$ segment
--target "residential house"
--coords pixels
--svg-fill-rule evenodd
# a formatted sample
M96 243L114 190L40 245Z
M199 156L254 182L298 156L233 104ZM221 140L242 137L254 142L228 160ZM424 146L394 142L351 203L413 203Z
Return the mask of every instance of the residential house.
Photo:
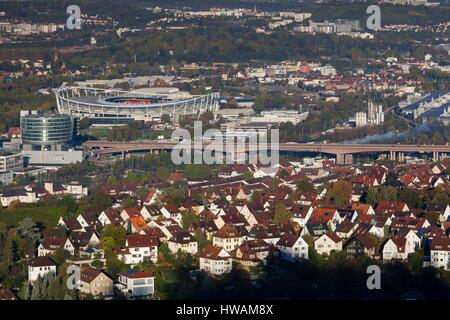
M350 238L358 227L359 226L358 223L352 222L349 220L344 220L343 222L338 225L335 231L336 235L337 235L342 239L346 239Z
M146 205L141 208L140 212L143 218L147 221L154 220L162 216L162 215L158 207L149 205Z
M249 240L257 240L259 239L271 244L276 245L281 237L282 235L281 226L276 224L272 224L268 225L260 224L262 225L255 225L249 232L247 236L248 241Z
M294 234L286 233L280 239L277 244L277 248L280 250L280 254L281 258L287 260L292 261L300 259L308 259L308 245L304 239L299 235Z
M116 286L128 299L132 299L132 298L149 296L153 295L155 291L155 286L154 282L155 280L155 276L149 273L141 271L137 269L131 269L127 271L119 273L118 278L118 283Z
M302 228L305 227L306 224L310 218L313 212L314 211L312 206L308 205L295 204L291 209L292 215L291 221L298 223Z
M235 250L232 253L233 262L239 264L240 267L251 272L251 268L258 266L261 263L266 264L270 258L271 259L278 258L280 254L278 249L275 245L266 242L260 239L255 240L248 240L244 242Z
M104 297L113 296L113 281L111 278L101 271L88 266L85 266L80 271L80 285L79 289L82 293L91 295L95 297L100 295Z
M356 258L360 256L365 255L369 257L373 257L377 254L376 250L377 246L377 242L370 235L366 234L356 234L349 239L344 245L343 249L348 255Z
M57 264L47 256L39 256L30 260L28 264L28 282L32 282L36 281L39 277L42 278L49 274L56 275Z
M175 205L169 204L160 209L161 214L166 218L175 220L179 225L181 225L182 215L180 211Z
M197 241L189 232L184 230L180 230L180 231L175 233L169 240L168 243L168 247L171 252L175 254L176 253L180 250L187 253L194 255L198 252L198 245Z
M158 238L150 236L146 234L144 235L137 234L133 235L127 235L126 238L125 248L116 248L116 253L121 260L130 265L135 265L144 261L150 260L156 264L158 257Z
M46 236L42 241L38 247L38 256L47 256L51 255L58 249L63 249L67 251L72 255L74 255L75 249L74 245L73 245L68 237L62 236Z
M383 258L383 262L388 262L394 260L407 260L409 254L415 252L410 250L412 249L407 246L407 239L404 237L393 237L388 240L384 245L382 250Z
M436 237L431 241L430 250L430 254L431 266L437 268L442 268L445 270L450 270L450 238L446 237Z
M210 245L205 248L200 254L200 270L204 270L204 271L213 275L220 275L231 272L232 268L232 259L230 254L223 248Z
M98 220L102 226L110 225L110 224L114 226L121 226L125 223L121 216L119 210L113 208L109 208L103 211L102 211L98 217Z
M141 216L140 212L138 208L132 207L134 208L125 208L121 211L120 215L123 221L127 221L132 217L136 217Z
M219 247L223 248L229 252L237 248L243 242L244 238L239 231L235 226L226 224L216 232L213 235L213 245Z
M329 255L333 251L342 251L342 247L343 243L342 239L335 233L334 233L330 231L324 234L314 241L314 247L318 254L324 254Z

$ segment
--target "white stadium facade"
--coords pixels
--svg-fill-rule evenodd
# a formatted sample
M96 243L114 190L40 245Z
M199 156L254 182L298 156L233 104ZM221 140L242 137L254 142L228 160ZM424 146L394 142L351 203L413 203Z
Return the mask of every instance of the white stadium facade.
M179 115L197 115L209 111L218 111L220 97L218 92L195 96L191 95L187 92L180 91L176 88L146 88L129 91L124 91L113 89L105 89L89 87L67 86L63 86L55 89L58 111L61 113L82 118L86 117L90 118L92 124L97 125L105 125L124 124L133 120L156 121L160 120L163 114L168 114L176 121Z

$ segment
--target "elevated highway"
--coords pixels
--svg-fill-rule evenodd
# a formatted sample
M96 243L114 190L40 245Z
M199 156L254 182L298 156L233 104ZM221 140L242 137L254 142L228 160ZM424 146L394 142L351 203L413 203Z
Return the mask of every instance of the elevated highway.
M443 160L450 152L450 145L419 145L397 144L315 144L293 143L284 143L273 146L269 144L262 146L250 145L243 143L235 143L233 151L236 153L243 153L269 150L278 147L279 151L286 152L309 152L330 154L335 156L338 164L352 164L354 154L381 153L386 154L390 160L404 161L405 153L427 153L432 155L434 161ZM111 155L118 154L124 155L133 153L170 151L180 143L174 142L121 142L99 141L88 141L83 144L85 149L92 152L92 155L98 158ZM220 146L218 142L202 143L196 144L185 143L185 147L193 149L203 149L207 146L211 147ZM223 150L227 149L222 144Z

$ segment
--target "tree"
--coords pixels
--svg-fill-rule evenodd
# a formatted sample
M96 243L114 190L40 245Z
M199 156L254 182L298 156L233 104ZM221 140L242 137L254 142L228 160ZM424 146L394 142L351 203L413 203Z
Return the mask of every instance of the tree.
M20 221L17 230L18 232L22 237L31 239L34 243L39 239L40 235L39 229L32 219L28 217L27 217Z
M123 198L121 203L123 208L129 208L136 207L136 203L137 205L135 198L128 196L128 195Z
M340 207L345 204L346 204L350 201L352 193L352 187L350 182L343 180L339 180L334 183L331 186L327 193L327 198L332 201L336 204L336 206Z
M171 123L171 118L169 114L163 114L161 117L161 122L165 124Z
M156 176L157 180L161 181L165 181L169 176L170 175L170 171L165 167L159 167L156 172Z
M57 248L54 253L53 252L52 259L59 265L61 265L66 262L66 260L70 257L70 253L68 251L61 248Z
M111 237L114 242L115 246L124 246L125 244L126 235L126 231L123 227L119 226L115 226L111 224L105 226L102 232L102 238L107 237Z
M398 199L407 203L410 208L420 208L423 204L420 193L417 189L409 188L404 188L403 190L399 191L398 195Z
M100 240L100 247L105 251L112 251L117 246L116 243L112 237L108 236L102 236Z
M39 276L35 281L33 284L33 287L30 299L33 300L43 300L44 296L44 290L43 285L44 287L43 279Z
M90 119L88 117L84 117L80 120L79 124L80 130L88 129L90 125Z
M315 191L314 185L312 183L307 177L302 177L296 184L296 190L299 192L311 192Z
M119 260L116 254L112 252L107 255L106 260L106 269L107 273L113 277L115 280L117 277L118 273L125 271L129 268L128 267L123 261Z
M417 250L413 253L410 253L408 256L408 262L413 272L417 272L421 270L423 266L424 256L422 250Z
M94 260L91 264L94 268L98 269L102 269L104 264L103 263L102 261L98 260Z
M119 182L116 176L112 175L111 175L109 176L108 177L106 183L107 186L115 186L119 184Z
M398 181L398 174L397 174L393 172L388 172L386 176L386 178L385 185L392 186L393 186L397 185Z
M188 229L193 223L198 223L199 219L199 218L193 211L189 210L189 211L183 214L182 217L182 226L184 229Z
M275 208L274 223L279 224L288 222L292 216L292 214L283 204L279 203L275 206Z
M110 195L100 191L94 194L90 202L89 203L90 208L97 212L100 212L105 209L111 207L113 201Z
M18 295L20 299L25 300L30 300L31 296L31 289L32 289L29 283L27 282L21 286L21 287Z
M381 185L383 186L373 187L369 187L366 195L365 196L365 202L371 204L372 206L376 205L379 201L396 201L397 199L397 189L391 186L387 186Z

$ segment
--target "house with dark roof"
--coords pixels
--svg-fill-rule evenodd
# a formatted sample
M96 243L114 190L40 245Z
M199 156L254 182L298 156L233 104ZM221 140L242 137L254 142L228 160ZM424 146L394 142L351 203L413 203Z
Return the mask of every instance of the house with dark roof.
M138 264L147 260L151 260L152 262L156 263L158 258L158 238L151 236L147 234L142 235L140 234L136 234L132 235L127 235L126 240L125 247L120 248L116 248L115 251L119 259L120 259L129 265L134 265Z
M329 255L333 251L342 251L343 242L341 238L335 233L330 231L328 231L314 241L314 247L318 254L322 254Z
M291 221L298 223L302 228L305 227L306 224L309 220L314 210L312 206L308 205L296 204L294 204L291 209L292 215Z
M196 239L187 231L182 229L174 234L169 240L168 243L169 250L174 254L181 250L181 251L192 254L193 255L197 253L198 251L198 243Z
M154 220L161 216L162 214L159 209L158 207L151 205L146 205L141 208L140 212L143 218L147 221Z
M250 240L245 241L235 250L231 252L233 263L237 264L243 269L248 271L262 263L265 264L270 260L274 260L279 258L280 254L279 249L275 245L266 242L260 239Z
M270 244L276 245L280 238L281 238L282 234L281 226L276 224L272 224L268 225L255 225L249 232L247 236L247 239L252 240L262 240L267 243L272 243Z
M446 237L437 237L432 239L430 247L430 258L431 266L438 268L442 268L445 270L450 270L450 238Z
M97 233L91 229L90 230L85 232L81 231L74 231L69 234L69 238L74 247L78 249L79 250L86 250L90 247L95 247L100 243L100 239Z
M105 226L110 224L114 226L121 226L125 223L121 216L119 210L112 208L108 208L104 210L103 210L98 217L98 221L100 222L102 226Z
M89 294L95 297L98 296L108 297L113 295L113 280L107 275L101 271L88 266L81 268L80 273L80 284L79 288L80 292L85 294Z
M69 231L79 231L83 230L83 227L75 217L60 217L59 222L58 220L58 225L63 227Z
M31 190L32 189L28 190L25 188L19 188L15 189L9 189L5 190L1 195L0 193L0 201L3 207L7 207L14 201L18 201L22 203L35 203L39 201L39 198L35 192Z
M358 223L350 221L351 220L344 220L343 222L338 225L335 231L335 232L339 237L343 239L347 239L350 238L358 227Z
M74 255L75 251L75 247L74 246L68 237L62 236L45 236L42 241L38 247L38 256L47 256L51 255L58 249L63 249L67 251L72 255Z
M201 251L200 256L200 269L210 274L215 275L220 275L231 272L232 268L232 259L230 254L224 249L220 247L209 245Z
M244 237L237 227L232 225L226 224L216 232L213 235L213 246L221 247L230 252L235 249L243 243Z
M181 225L182 214L178 207L172 204L168 204L161 208L160 210L161 214L166 218L169 219L173 219L178 222L177 223Z
M277 243L277 247L280 251L280 258L290 261L294 261L300 259L308 259L308 245L304 239L299 235L289 233L285 233L280 239Z
M35 282L38 278L42 278L50 274L56 276L57 264L50 258L46 256L39 256L31 259L28 263L28 282Z
M383 261L385 262L389 262L393 260L400 260L404 261L407 260L409 254L414 252L407 246L407 239L403 237L392 237L386 241L382 247Z
M344 245L343 250L350 256L356 258L363 255L366 255L370 257L374 257L377 253L376 250L377 246L377 242L373 238L367 234L357 234L348 239Z

